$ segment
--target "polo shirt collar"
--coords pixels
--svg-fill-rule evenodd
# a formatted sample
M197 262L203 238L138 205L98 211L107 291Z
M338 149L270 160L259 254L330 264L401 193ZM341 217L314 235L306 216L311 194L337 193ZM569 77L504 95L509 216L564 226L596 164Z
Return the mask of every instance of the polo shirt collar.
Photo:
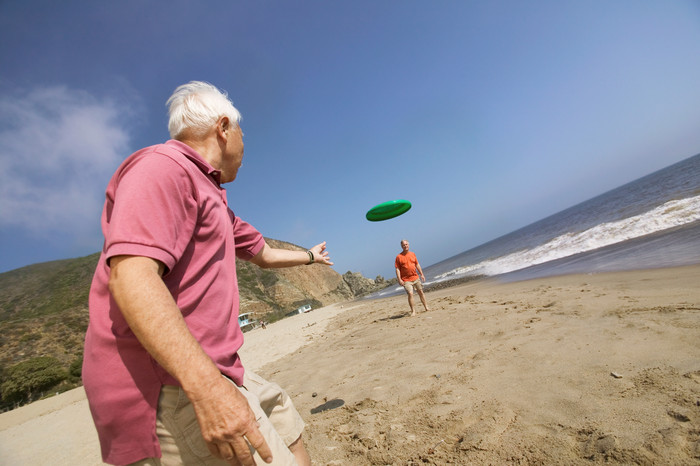
M213 168L201 155L188 145L176 140L170 139L165 144L176 149L191 161L204 173L210 176L220 187L221 183L221 171Z

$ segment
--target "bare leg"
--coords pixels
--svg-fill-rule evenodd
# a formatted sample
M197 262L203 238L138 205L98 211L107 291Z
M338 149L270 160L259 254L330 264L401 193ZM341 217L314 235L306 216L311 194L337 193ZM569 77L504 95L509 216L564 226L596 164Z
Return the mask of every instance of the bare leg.
M415 316L416 314L414 306L414 299L413 294L412 292L408 292L408 301L411 311L411 316Z
M418 292L420 299L426 311L430 311L430 309L428 307L424 293L425 292L421 289L419 289Z
M311 466L311 460L309 455L305 448L301 435L298 439L289 446L290 451L292 452L299 466Z

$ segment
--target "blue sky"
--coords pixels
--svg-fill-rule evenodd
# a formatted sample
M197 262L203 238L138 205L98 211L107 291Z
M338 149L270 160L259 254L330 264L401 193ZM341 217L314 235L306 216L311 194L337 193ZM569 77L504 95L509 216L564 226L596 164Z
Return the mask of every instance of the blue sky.
M246 153L237 181L226 185L231 208L267 236L308 247L326 239L337 272L358 271L369 277L393 275L393 259L404 236L425 267L700 152L700 4L696 1L439 1L252 1L4 1L0 2L0 272L39 262L88 255L102 248L99 220L106 184L116 166L135 149L168 140L165 101L177 85L193 80L206 80L227 91L243 117ZM363 216L372 205L394 199L409 199L414 207L402 217L383 222L367 222Z

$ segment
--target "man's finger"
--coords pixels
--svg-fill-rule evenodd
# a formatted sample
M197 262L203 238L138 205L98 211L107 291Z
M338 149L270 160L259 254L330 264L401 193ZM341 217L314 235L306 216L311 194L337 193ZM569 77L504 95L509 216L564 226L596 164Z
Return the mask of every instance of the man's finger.
M222 444L212 443L207 443L207 446L213 456L221 458L228 462L233 466L241 466L241 463L237 459L234 452L233 448L230 444L226 443Z
M238 437L236 440L232 440L229 445L232 450L234 455L234 459L238 463L232 462L232 464L239 464L243 466L254 466L256 465L251 448L245 438L246 437ZM228 461L232 461L231 459L225 458Z
M270 449L268 445L260 431L256 428L254 431L247 434L246 437L251 446L257 451L260 456L266 463L270 463L272 460L272 454Z

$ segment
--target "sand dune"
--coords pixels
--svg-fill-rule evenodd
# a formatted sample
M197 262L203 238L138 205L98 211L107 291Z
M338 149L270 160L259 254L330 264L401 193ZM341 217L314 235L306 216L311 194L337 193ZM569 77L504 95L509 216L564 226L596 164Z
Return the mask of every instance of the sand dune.
M410 318L404 296L327 307L247 333L243 356L244 364L286 387L308 425L305 438L315 464L592 464L700 464L700 266L621 273L558 277L508 284L482 281L427 293L433 311ZM97 442L81 389L0 415L0 464L100 464Z

